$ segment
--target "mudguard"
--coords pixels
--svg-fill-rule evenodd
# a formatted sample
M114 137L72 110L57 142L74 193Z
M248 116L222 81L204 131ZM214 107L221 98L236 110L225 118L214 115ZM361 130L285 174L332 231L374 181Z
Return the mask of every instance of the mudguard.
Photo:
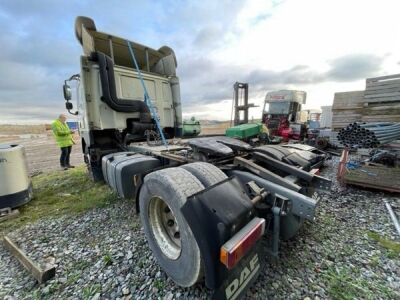
M233 138L222 136L217 136L213 137L204 137L189 139L188 143L191 147L210 154L221 156L225 156L232 155L236 151L249 151L253 148L250 145L242 141Z
M197 242L204 260L205 270L205 282L207 287L213 290L217 290L222 288L223 284L237 268L230 271L220 262L220 247L227 241L255 216L252 203L246 193L242 188L239 180L234 177L229 178L198 193L191 196L181 209L184 216L192 231ZM246 261L248 255L242 259Z

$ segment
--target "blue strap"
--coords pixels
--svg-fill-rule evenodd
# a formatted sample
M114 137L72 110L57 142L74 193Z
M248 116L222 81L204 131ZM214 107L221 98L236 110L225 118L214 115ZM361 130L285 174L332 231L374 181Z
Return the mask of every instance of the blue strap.
M158 115L153 106L146 87L144 81L142 74L139 68L132 48L131 43L127 40L126 40L129 50L130 53L141 82L142 86L144 90L144 101L147 106L149 109L153 119L154 119L156 123L157 129L161 137L163 143L167 148L168 150L168 144L166 140L160 124Z

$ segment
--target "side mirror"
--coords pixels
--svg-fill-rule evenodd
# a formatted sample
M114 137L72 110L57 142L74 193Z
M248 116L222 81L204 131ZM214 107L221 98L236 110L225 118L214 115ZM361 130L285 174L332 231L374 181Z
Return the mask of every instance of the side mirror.
M71 89L69 85L66 82L63 86L63 90L64 98L67 102L68 101L72 99Z
M71 102L67 102L66 101L65 106L68 111L73 109L73 104Z

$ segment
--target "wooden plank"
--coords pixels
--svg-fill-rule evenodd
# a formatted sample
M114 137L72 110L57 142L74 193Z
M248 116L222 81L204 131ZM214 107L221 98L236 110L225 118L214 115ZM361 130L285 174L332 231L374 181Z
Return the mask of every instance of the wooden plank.
M27 269L40 284L50 279L55 276L55 266L46 263L44 271L38 266L20 249L17 246L9 237L5 236L3 240L4 246L10 251L12 255L16 257L21 264Z
M332 113L333 117L337 117L344 116L342 117L356 116L360 116L362 115L362 111L346 110L333 110Z
M400 96L391 96L393 97L388 97L370 98L366 98L364 99L364 103L375 102L383 102L381 103L388 102L396 102L400 101Z
M336 109L332 110L332 113L335 115L361 115L363 111L363 109L359 108L361 109Z
M391 191L400 192L400 188L398 184L400 181L400 168L392 168L381 166L370 166L364 165L354 170L348 170L344 175L344 181L345 183L361 185L367 187Z
M400 74L392 74L394 75L380 76L382 77L368 78L367 77L366 82L373 82L385 80L394 79L400 78Z
M332 119L332 123L336 124L337 123L347 123L345 122L349 123L357 121L362 120L362 116L358 116L358 117L339 118L334 118Z
M364 109L363 114L364 115L399 115L400 113L400 107L395 107L391 108L387 106L383 106L382 108L378 107L369 107Z
M353 100L357 101L357 100L361 101L363 99L364 93L361 95L357 96L347 95L339 96L335 95L334 97L334 101L340 102L341 101L346 101Z
M347 91L345 92L335 92L334 94L335 96L339 96L352 95L353 97L356 96L361 95L365 92L363 91Z
M350 103L354 103L356 104L362 102L364 98L364 96L360 97L356 97L350 98L352 97L340 98L334 98L333 103L333 104L337 103L338 104Z
M392 97L396 96L396 97L400 98L400 92L390 92L386 93L377 93L370 95L366 95L363 97L368 99L371 98L381 98Z
M365 115L363 116L362 117L362 121L365 122L378 122L382 121L393 122L400 122L400 115Z
M359 106L354 106L350 104L348 106L344 105L338 106L332 106L332 111L336 111L340 112L338 111L355 110L360 110L360 112L363 108L364 107L363 104L357 105Z
M370 88L377 87L393 85L399 85L400 83L400 79L396 80L389 80L385 81L371 82L367 82L366 84L366 88Z
M338 99L340 100L334 99L332 106L358 106L362 105L363 101L364 101L364 97L357 99Z
M357 102L359 103L351 102L334 102L332 106L332 109L349 109L347 110L356 109L361 109L363 106L364 100L363 98L363 101Z
M332 118L332 122L339 122L348 121L352 122L353 121L360 120L362 117L362 115L347 115L337 116L333 115Z
M334 99L353 99L362 98L364 94L364 91L353 91L349 92L336 92L334 95Z
M351 100L357 101L361 101L362 98L363 100L364 93L361 95L357 96L345 95L341 96L335 95L334 98L334 102L345 102Z
M393 109L395 110L400 108L400 106L399 108L400 102L398 101L391 101L387 102L381 102L383 103L375 102L365 103L363 110L363 112L366 108L368 110L370 109L375 111Z
M350 125L348 124L355 122L353 121L348 122L345 120L340 120L342 121L338 121L332 122L333 126L340 126L347 125L345 126Z
M373 115L364 115L361 117L366 118L371 118L369 119L375 118L390 119L394 118L395 119L399 117L400 117L400 114L394 115L379 114L375 114Z
M364 91L352 91L348 92L338 92L334 94L334 98L333 102L332 109L360 109L363 107L364 97Z
M400 189L396 187L388 187L377 184L375 184L371 182L365 183L367 182L362 182L345 179L347 180L343 181L347 184L352 185L362 186L362 187L375 189L392 192L396 192L400 193ZM378 182L377 180L376 182Z
M385 84L377 86L368 86L368 84L365 88L365 92L374 91L384 90L398 88L400 87L400 83L396 84L391 84L387 83L389 84Z
M400 92L400 86L397 86L399 87L385 89L373 90L366 90L365 94L366 96L369 95L379 94L386 93Z
M354 123L352 122L334 122L333 124L332 122L332 127L337 128L341 128L345 127L351 123Z

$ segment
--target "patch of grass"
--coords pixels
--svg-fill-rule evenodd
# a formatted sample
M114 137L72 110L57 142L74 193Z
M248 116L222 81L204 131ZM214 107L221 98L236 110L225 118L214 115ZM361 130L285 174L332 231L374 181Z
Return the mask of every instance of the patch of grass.
M323 275L328 288L327 292L332 299L344 300L361 299L373 299L382 298L393 299L393 292L383 283L362 278L357 270L330 268L324 272Z
M139 268L143 268L145 265L145 263L146 259L144 258L140 258L138 262L137 261L137 265Z
M91 299L95 294L101 291L101 287L100 284L93 284L95 285L90 285L83 288L82 293L82 299L87 300Z
M81 276L81 272L77 271L74 272L67 275L67 280L66 285L68 286L74 284Z
M156 287L159 291L163 291L165 289L165 285L166 286L164 281L159 279L155 279L154 282L154 287Z
M380 258L378 256L374 256L372 257L371 258L369 263L372 267L376 267L378 266L380 262Z
M366 233L368 237L376 241L380 245L386 249L387 249L389 258L395 258L400 256L400 243L396 242L386 239L375 232L370 231Z
M103 256L103 261L107 267L108 266L111 265L113 262L112 256L108 253Z
M31 299L34 300L38 300L42 299L42 297L40 289L36 289L32 292L31 297Z
M76 270L83 270L90 266L92 264L89 261L81 259L81 260L76 261L73 266L73 269Z
M63 286L60 283L56 282L50 285L49 286L49 294L51 294L60 289Z
M88 175L85 166L81 166L67 171L55 171L48 173L39 175L32 178L33 186L34 199L27 204L19 208L21 214L16 218L0 223L0 236L19 227L36 221L45 218L62 216L68 214L79 214L93 208L104 207L114 202L118 199L116 194L111 191L105 184L93 182Z

